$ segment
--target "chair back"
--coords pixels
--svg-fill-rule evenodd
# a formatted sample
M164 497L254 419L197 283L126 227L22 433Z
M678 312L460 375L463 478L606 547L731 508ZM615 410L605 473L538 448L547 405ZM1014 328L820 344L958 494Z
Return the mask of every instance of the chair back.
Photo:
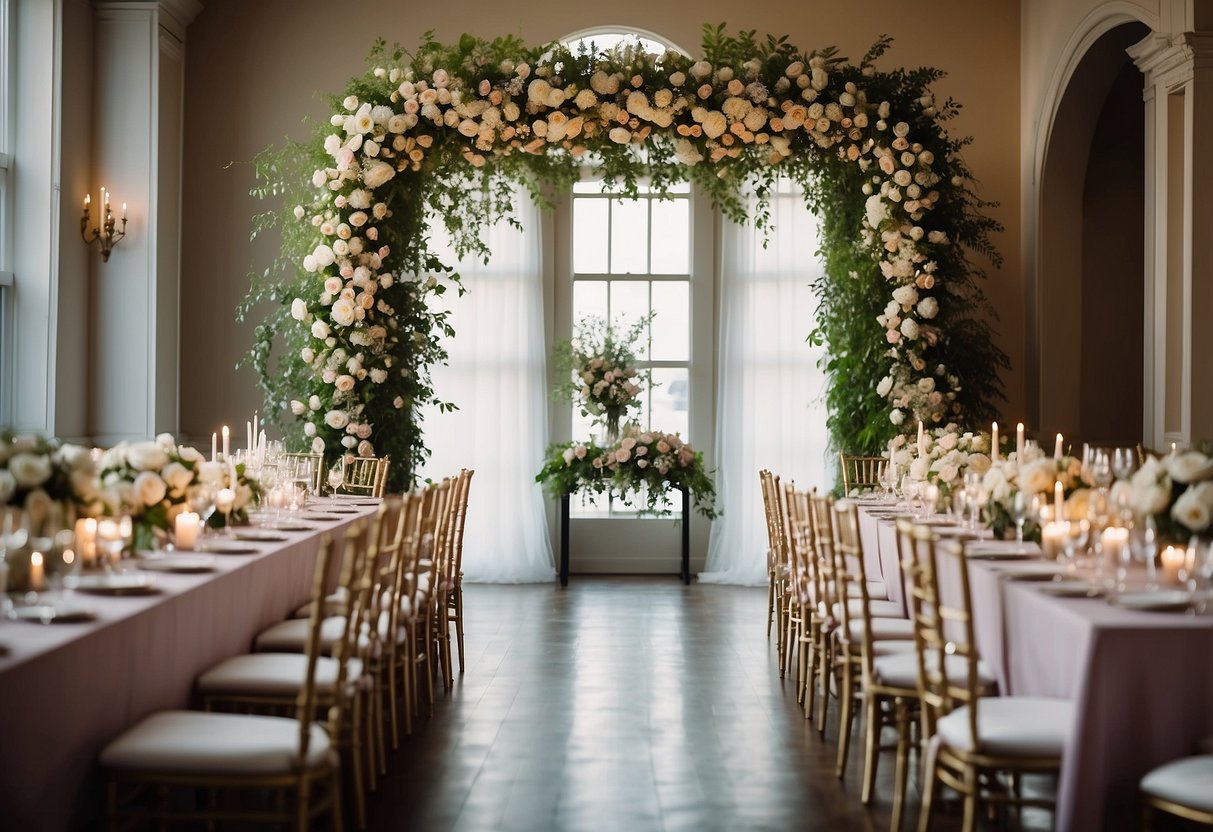
M840 452L840 462L844 496L851 494L852 490L857 489L878 488L880 484L880 479L888 462L886 458L878 456L872 456L852 455Z
M339 490L348 493L363 494L378 498L383 497L390 465L390 456L381 458L367 457L351 457L344 460L343 480Z
M351 565L347 595L348 601L342 632L331 648L331 656L338 661L338 673L334 691L345 691L349 676L349 660L361 654L360 641L368 615L373 579L373 569L376 559L378 526L382 516L380 512L372 522L361 520L354 522L346 531L345 540ZM334 696L329 715L329 726L335 738L342 723L342 715L346 697Z
M836 567L836 578L843 616L848 620L848 628L840 637L850 639L849 619L853 618L861 623L860 632L860 643L851 647L859 647L864 672L870 679L872 667L872 628L871 599L869 594L857 506L853 501L844 499L834 503L834 552ZM849 609L850 601L855 599L860 601L858 615L852 615ZM853 586L856 592L850 591Z
M769 567L777 575L782 575L783 569L788 563L785 522L780 503L780 477L765 469L760 472L760 482L764 507L764 515L767 526L770 556Z
M820 496L815 493L809 497L811 524L811 533L815 546L817 579L816 583L818 595L819 609L824 618L829 619L833 617L833 607L839 599L846 601L845 587L841 585L836 564L834 545L833 499L829 495ZM845 603L842 603L840 613L844 636L846 631L848 610Z
M786 483L783 490L782 506L786 517L786 539L791 581L794 588L797 602L806 604L813 600L811 573L812 554L810 550L811 530L807 515L802 513L801 498L803 493L796 490L794 483Z
M404 500L398 496L390 496L379 505L376 517L376 529L373 534L374 548L373 562L369 566L372 581L367 618L370 640L381 642L384 631L380 626L386 614L389 625L387 629L389 650L394 641L395 616L392 612L394 602L398 602L398 586L397 575L400 570L402 557L403 520Z
M309 624L305 652L307 660L304 682L297 696L296 705L300 736L299 760L306 760L311 738L311 727L315 718L316 698L315 672L321 649L321 628L326 615L326 587L332 548L332 537L326 533L321 540L315 568L309 611Z
M981 690L978 671L979 657L975 644L968 567L963 541L941 542L930 527L915 526L908 530L904 525L898 529L911 547L913 564L909 567L914 580L910 594L911 612L913 618L924 729L931 735L939 718L962 706L968 705L969 727L976 751L982 750L977 727L977 711ZM941 567L956 571L959 577L957 597L944 597L938 589ZM958 661L944 661L948 657L958 657Z
M321 493L322 483L324 475L324 463L323 454L305 452L301 453L282 453L279 464L281 481L300 481L306 471L309 487L312 494L317 495Z

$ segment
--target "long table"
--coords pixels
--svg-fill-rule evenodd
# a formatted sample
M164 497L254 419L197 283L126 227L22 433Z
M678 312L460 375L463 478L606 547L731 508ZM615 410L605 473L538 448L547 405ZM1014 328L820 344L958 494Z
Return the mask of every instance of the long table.
M190 707L194 678L219 661L249 651L255 634L291 615L310 595L321 536L329 532L337 543L348 524L375 511L367 506L339 521L308 521L317 530L282 534L289 542L251 544L261 551L254 555L215 554L215 571L201 574L155 573L156 594L135 596L97 596L78 593L74 599L87 604L97 615L91 622L48 624L0 620L0 823L5 829L56 832L87 827L98 821L103 794L95 760L105 744L142 718L155 711Z
M994 669L1004 693L1065 698L1075 702L1078 717L1067 740L1059 781L1057 830L1135 830L1140 816L1136 803L1138 781L1153 767L1194 752L1199 741L1213 735L1213 616L1139 611L1112 606L1102 599L1056 597L1041 591L1040 583L1008 580L1006 572L1022 570L1028 561L970 560L969 565L976 643L981 654ZM874 540L880 551L874 561L896 569L894 521L860 508L865 545ZM884 572L883 581L902 599L905 593L900 573ZM946 598L958 578L941 573L941 592Z

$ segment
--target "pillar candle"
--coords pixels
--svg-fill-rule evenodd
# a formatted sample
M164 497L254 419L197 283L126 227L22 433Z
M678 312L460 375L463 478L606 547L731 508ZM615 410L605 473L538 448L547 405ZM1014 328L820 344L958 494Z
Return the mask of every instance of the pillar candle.
M1129 533L1128 529L1119 527L1108 527L1101 533L1101 547L1105 558L1108 563L1114 566L1119 564L1128 545Z
M1061 482L1056 482L1054 492L1055 514L1055 518L1059 520L1066 518L1064 490Z
M30 569L30 589L36 592L40 591L44 588L45 570L42 552L35 551L31 554Z
M1000 458L999 435L998 423L996 421L992 423L991 454L991 458L993 462L998 462Z
M1064 542L1069 532L1069 524L1065 522L1053 521L1045 524L1042 528L1041 549L1046 558L1056 560L1064 549Z
M193 512L186 511L178 515L175 520L175 544L178 549L190 550L195 548L200 530L199 515Z
M223 457L225 460L229 458L230 454L230 430L225 424L222 428L222 445Z
M1024 424L1021 422L1017 424L1016 446L1017 460L1019 464L1023 465L1023 458L1025 450L1025 439Z
M212 443L211 462L217 461L218 440L218 436L216 433L212 433Z
M1063 435L1059 432L1056 436L1054 458L1059 461L1062 459L1063 453Z
M96 559L96 541L97 521L93 518L81 518L75 524L74 529L77 551L82 559L82 565L86 567L94 566Z
M1167 546L1161 552L1159 556L1164 578L1167 584L1177 585L1181 582L1180 572L1185 567L1187 560L1187 554L1184 548L1177 546Z

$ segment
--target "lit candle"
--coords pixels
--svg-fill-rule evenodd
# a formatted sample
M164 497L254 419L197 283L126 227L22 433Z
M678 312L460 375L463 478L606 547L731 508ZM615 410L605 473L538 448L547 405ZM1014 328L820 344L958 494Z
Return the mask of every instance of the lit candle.
M1041 531L1041 546L1044 556L1051 560L1057 560L1064 548L1064 543L1069 531L1069 524L1065 522L1052 521L1044 524Z
M1055 482L1054 495L1054 517L1059 520L1066 518L1064 490L1061 481Z
M214 432L212 435L212 445L211 462L217 461L217 451L218 435Z
M254 436L253 429L253 422L246 422L246 449L251 453L253 449Z
M1187 552L1183 547L1171 545L1164 548L1159 556L1164 578L1167 583L1173 585L1178 585L1181 581L1180 573L1185 568L1187 561Z
M1108 527L1101 533L1101 546L1106 561L1113 566L1119 565L1128 545L1129 529L1118 527Z
M1020 421L1017 425L1016 448L1017 458L1018 464L1022 465L1025 448L1025 439L1024 424Z
M124 222L127 220L127 203L124 202L122 205L122 217L121 217Z
M74 526L76 545L82 559L82 564L87 567L94 566L96 558L96 543L97 521L93 518L83 518L76 521Z
M918 426L917 442L918 450L918 456L923 458L926 454L925 436L923 422L919 419Z
M229 458L230 454L230 431L228 426L224 425L222 428L222 445L223 457L225 460Z
M1063 435L1059 432L1056 436L1054 459L1060 461L1063 455Z
M991 453L991 458L993 462L998 462L1000 458L999 439L999 433L998 424L995 420L992 424Z
M44 571L43 556L41 552L36 551L32 553L30 563L30 589L36 592L43 589L45 575Z
M178 549L189 550L195 548L200 531L199 514L188 511L178 515L175 520L175 542Z
M1172 441L1171 446L1171 455L1175 455L1177 451L1177 443Z

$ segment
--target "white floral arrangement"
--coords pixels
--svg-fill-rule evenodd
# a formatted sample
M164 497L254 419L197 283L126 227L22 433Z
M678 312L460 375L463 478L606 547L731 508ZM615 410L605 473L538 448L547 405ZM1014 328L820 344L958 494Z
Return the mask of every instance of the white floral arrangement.
M95 466L89 449L48 439L36 434L0 434L0 506L24 511L31 525L38 526L56 510L65 516L78 511L86 511L93 502L97 491Z
M935 483L945 497L962 486L965 474L971 472L985 474L991 467L991 439L988 433L963 430L957 423L949 423L942 427L924 431L923 436L924 455L919 453L919 446L912 438L902 434L891 440L886 456L897 473L908 474L911 480Z
M1127 501L1139 517L1152 516L1164 534L1180 542L1186 542L1189 535L1207 535L1213 525L1213 457L1199 450L1191 450L1169 454L1164 457L1149 457L1128 481L1118 482L1113 489L1113 499Z
M95 500L88 509L93 516L128 514L136 524L136 546L148 546L152 529L169 530L178 515L188 510L191 489L198 485L206 485L216 489L232 489L234 496L231 514L235 522L243 517L250 503L260 492L260 484L246 474L244 465L207 460L201 452L189 446L178 445L171 434L161 434L153 441L120 443L102 453Z

